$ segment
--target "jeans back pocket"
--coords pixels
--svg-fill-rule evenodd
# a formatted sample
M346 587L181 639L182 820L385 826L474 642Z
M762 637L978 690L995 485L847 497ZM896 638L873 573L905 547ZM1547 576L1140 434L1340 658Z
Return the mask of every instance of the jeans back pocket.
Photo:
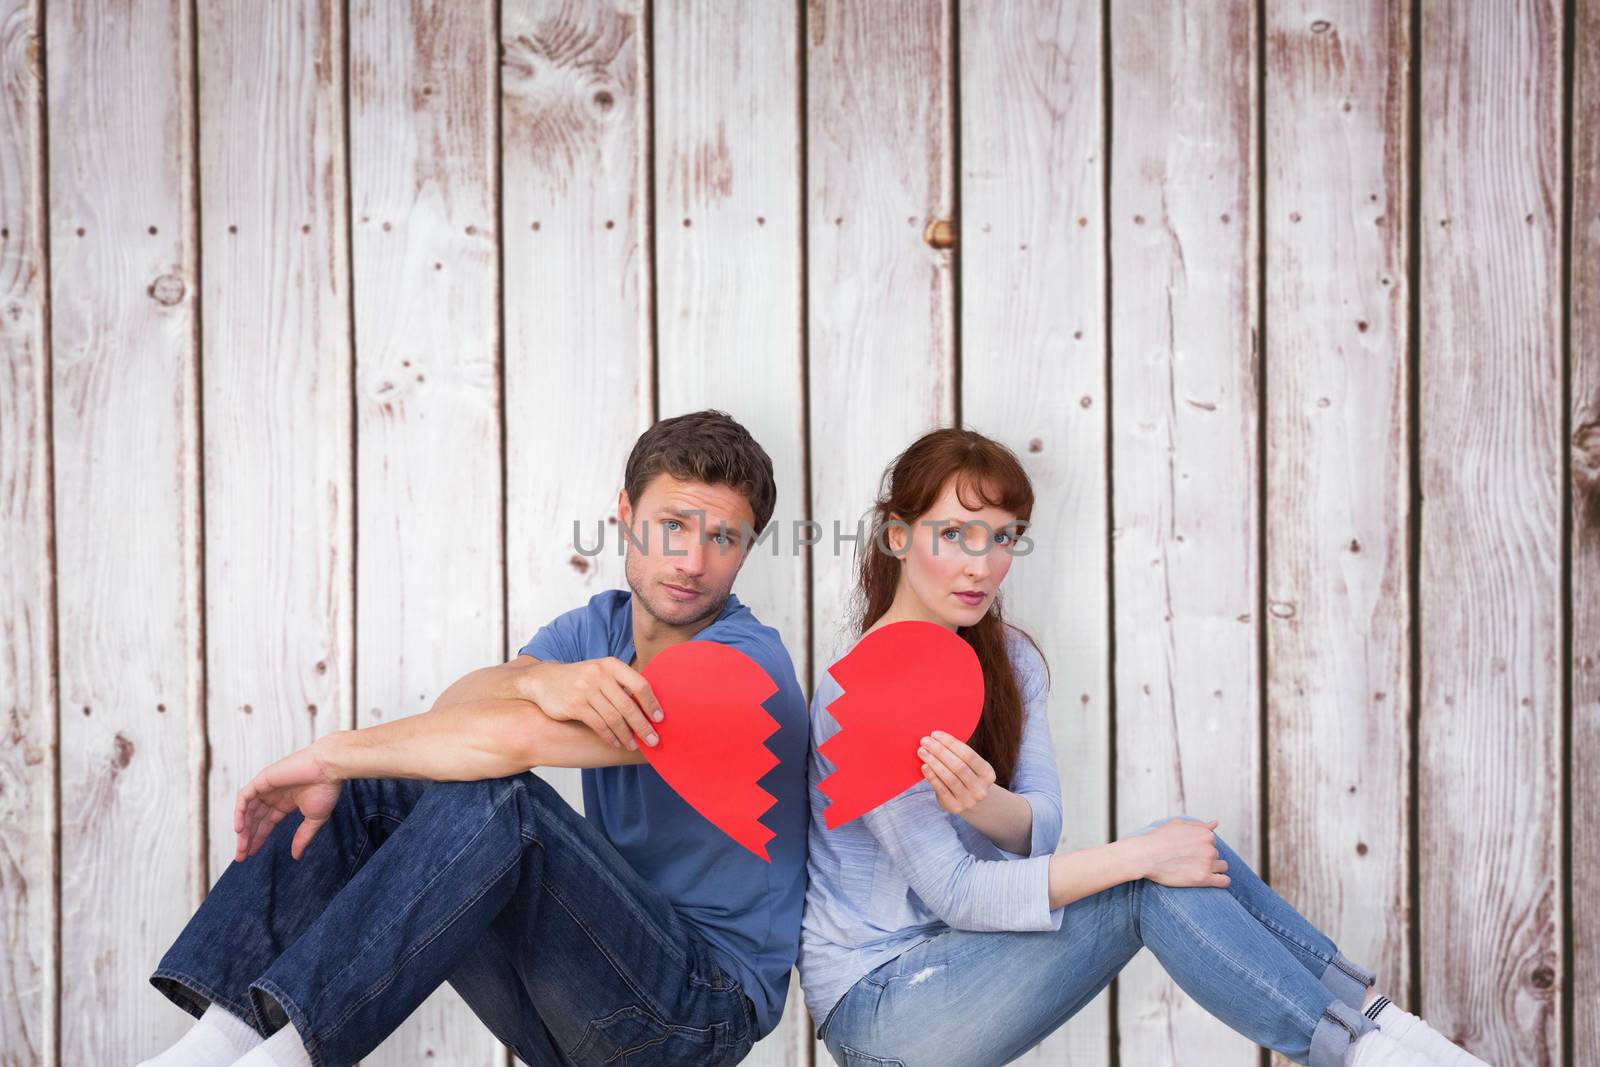
M572 1059L581 1063L632 1066L716 1063L720 1055L727 1023L716 1023L703 1027L667 1023L641 1005L630 1005L591 1021L578 1045L571 1052Z
M839 1047L845 1058L843 1067L904 1067L903 1060L873 1056L850 1047L841 1043Z

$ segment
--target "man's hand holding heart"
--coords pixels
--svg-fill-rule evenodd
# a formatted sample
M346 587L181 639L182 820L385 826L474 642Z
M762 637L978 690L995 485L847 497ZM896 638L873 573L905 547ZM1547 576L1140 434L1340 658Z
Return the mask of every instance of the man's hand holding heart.
M583 722L614 748L639 749L638 737L651 747L660 741L651 723L663 721L663 712L648 679L614 656L575 662L541 661L529 667L526 684L529 697L551 720Z

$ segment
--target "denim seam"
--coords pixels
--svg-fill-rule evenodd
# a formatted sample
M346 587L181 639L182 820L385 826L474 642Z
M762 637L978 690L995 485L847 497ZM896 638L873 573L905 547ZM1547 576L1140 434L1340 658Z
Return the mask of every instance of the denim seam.
M1336 955L1328 961L1366 988L1373 984L1364 973L1351 969L1356 965L1346 966Z
M1336 1014L1329 1009L1325 1008L1322 1017L1333 1021L1349 1033L1351 1041L1356 1040L1359 1036L1354 1029Z
M1333 957L1302 941L1264 912L1259 911L1241 899L1241 904L1264 926L1275 935L1289 944L1306 952L1327 965L1334 962Z
M1294 1001L1281 993L1278 988L1237 958L1228 953L1216 942L1209 937L1206 930L1188 917L1181 909L1173 908L1168 911L1191 931L1209 949L1236 966L1273 1000L1296 1013L1303 1022L1308 1024L1308 1030L1314 1030L1320 1017L1313 1017ZM1327 1014L1324 1008L1323 1015Z
M371 843L370 834L367 830L364 822L359 821L362 827L362 834L360 843L353 856L347 865L342 884L348 884L358 871Z
M635 981L633 976L596 933L568 903L550 882L544 881L543 885L550 895L585 934L622 980L659 1020L670 1014L658 1001ZM687 975L688 969L685 961L684 970Z
M845 1052L847 1056L854 1057L872 1064L881 1065L881 1067L904 1067L904 1061L900 1059L874 1056L841 1042L839 1048Z
M844 1000L844 996L841 995L827 1013L814 1035L815 1040L823 1040L829 1024Z
M360 998L324 1032L331 1034L336 1033L349 1019L353 1014L390 986L403 967L430 945L463 913L479 901L493 884L508 870L520 860L521 850L508 858L479 888L471 898L463 902L399 958L380 983ZM321 996L315 1004L320 1005Z
M210 1000L221 1004L235 1015L242 1018L260 1033L260 1028L256 1021L256 1014L253 1006L247 1003L241 1004L219 993L192 975L169 968L159 968L152 973L152 977L162 977L191 987L204 995ZM195 1012L197 1019L204 1012Z
M402 823L407 813L392 811L386 808L381 807L366 813L366 817L361 817L356 820L361 832L361 840L353 858L347 868L344 880L347 884L360 867L362 859L367 853L371 842L371 834L367 819L375 817L386 819L398 825Z
M630 1054L660 1043L675 1035L689 1034L701 1039L710 1039L713 1061L729 1048L726 1035L729 1025L726 1021L715 1021L704 1027L666 1022L662 1014L652 1010L647 1006L625 1005L606 1016L590 1020L577 1044L568 1055L577 1060L579 1052L585 1052L598 1031L602 1020L611 1020L629 1010L641 1012L652 1024L661 1029L661 1034L652 1040L620 1051L624 1059Z
M641 912L634 915L639 924L658 944L669 955L677 962L695 983L716 988L713 984L693 975L689 958L664 931L660 930L651 918ZM565 838L568 844L580 848L594 860L593 867L596 874L608 880L620 896L632 896L631 890L616 879L587 845L561 826L556 825L551 828ZM583 922L566 902L562 900L563 907L594 940L593 931ZM544 885L560 900L560 895L549 882L545 880Z
M269 995L277 1002L289 1021L286 1025L293 1025L306 1051L308 1057L313 1067L326 1067L321 1047L321 1042L310 1023L309 1017L296 1001L280 987L269 979L263 977L255 980L251 986L259 986L261 991ZM295 1021L298 1014L303 1027Z
M451 870L477 839L487 831L506 802L513 795L508 791L505 796L494 805L491 816L446 864L416 892L406 905L397 909L387 922L370 936L365 943L355 950L346 966L328 979L328 986L340 980L359 962L361 958L406 912L414 904L442 877ZM476 896L463 907L475 902L518 856L520 852L512 857L493 877L485 881ZM445 925L459 913L459 908L457 913L453 914L430 933L427 940L431 941ZM327 1032L335 1032L359 1004L345 1014ZM313 1009L320 1005L325 992L313 1002ZM398 963L387 979L391 980L400 967Z

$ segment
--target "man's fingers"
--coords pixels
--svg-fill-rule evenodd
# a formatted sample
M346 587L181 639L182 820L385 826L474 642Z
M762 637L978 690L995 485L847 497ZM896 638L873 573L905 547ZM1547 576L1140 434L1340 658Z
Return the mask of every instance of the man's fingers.
M631 697L628 689L621 683L615 683L608 693L619 713L623 716L631 735L636 735L648 744L652 743L650 739L656 736L654 730L642 709Z
M660 722L663 718L663 713L648 681L642 674L617 660L618 668L615 672L617 679L624 689L638 702L644 716L651 721ZM640 733L649 733L647 729Z
M248 855L248 847L254 836L255 823L258 817L256 813L254 803L241 800L240 814L237 820L240 850Z
M235 827L236 833L244 828L244 824L253 805L256 801L261 791L259 776L243 786L237 795L235 809Z
M308 819L303 820L297 829L291 845L291 854L293 859L299 860L311 840L326 821L325 819Z
M591 700L586 710L585 720L597 734L611 743L613 747L624 747L625 728L619 730L619 723L613 723L616 713L604 695L598 695Z
M609 743L615 749L620 746L605 720L597 710L585 704L577 718L585 724L602 739Z
M256 853L276 825L283 818L283 813L272 808L269 814L257 821L254 830L249 851L250 856Z
M631 706L631 702L614 682L603 685L595 702L613 734L624 747L633 749L637 747L624 710L624 705Z

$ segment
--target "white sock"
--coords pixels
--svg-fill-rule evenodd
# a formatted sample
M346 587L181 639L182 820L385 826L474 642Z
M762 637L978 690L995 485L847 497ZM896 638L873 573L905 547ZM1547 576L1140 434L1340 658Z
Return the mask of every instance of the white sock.
M1363 1014L1377 1024L1381 1030L1407 1047L1428 1057L1430 1061L1443 1067L1491 1067L1487 1062L1472 1055L1440 1034L1420 1017L1402 1010L1385 996L1379 995L1372 998L1364 1008Z
M1343 1063L1345 1067L1435 1067L1434 1061L1415 1051L1406 1047L1380 1030L1372 1030L1363 1034L1348 1046Z
M311 1060L299 1034L292 1022L288 1022L260 1045L233 1063L230 1067L312 1067Z
M172 1046L155 1057L142 1061L136 1067L216 1067L230 1064L264 1040L247 1021L233 1014L217 1002L212 1001L197 1022Z

